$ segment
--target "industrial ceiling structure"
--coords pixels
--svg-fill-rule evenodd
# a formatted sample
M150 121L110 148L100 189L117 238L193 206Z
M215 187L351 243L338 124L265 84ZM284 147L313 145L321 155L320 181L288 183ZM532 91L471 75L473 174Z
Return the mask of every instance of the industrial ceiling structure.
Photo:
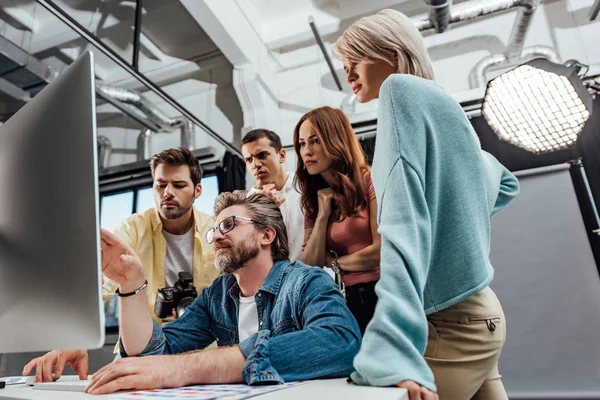
M538 56L558 62L573 58L590 67L590 74L600 74L600 54L597 50L600 22L593 18L594 2L590 0L476 0L449 2L445 0L293 0L287 1L255 0L0 0L0 122L7 119L85 50L92 49L96 55L99 135L112 152L104 161L105 166L122 164L144 158L157 149L182 144L197 148L213 147L217 158L226 150L236 153L243 132L258 127L273 129L281 135L285 145L291 144L292 129L299 117L308 110L323 105L342 108L355 123L376 117L377 103L356 104L345 80L341 62L332 57L330 46L343 30L359 18L385 8L393 8L408 14L423 33L433 63L437 81L460 101L481 100L486 81L522 62ZM101 44L94 46L82 31L87 32ZM64 18L51 10L59 9Z

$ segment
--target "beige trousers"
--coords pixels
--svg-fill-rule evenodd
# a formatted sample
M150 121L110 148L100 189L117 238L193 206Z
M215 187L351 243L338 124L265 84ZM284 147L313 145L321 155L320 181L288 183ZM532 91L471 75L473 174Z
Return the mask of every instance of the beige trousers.
M429 334L425 358L433 372L440 400L508 400L498 369L498 359L505 341L506 325L504 314L500 303L494 292L488 286L484 289L459 303L441 311L428 315Z

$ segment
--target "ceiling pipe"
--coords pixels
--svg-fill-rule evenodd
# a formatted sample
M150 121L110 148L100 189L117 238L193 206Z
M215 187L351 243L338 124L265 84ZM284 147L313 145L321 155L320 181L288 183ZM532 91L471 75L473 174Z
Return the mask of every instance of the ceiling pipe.
M180 134L181 140L181 146L188 148L190 150L195 150L196 148L195 126L192 122L188 120L182 119L182 122L180 126L181 136Z
M555 50L545 46L541 46L533 46L522 49L521 55L519 58L511 60L504 54L497 54L486 57L478 62L472 70L469 76L469 82L472 89L484 86L487 81L485 75L486 71L493 67L499 67L508 66L515 63L519 64L535 58L545 58L553 62L560 62L559 57Z
M477 88L482 86L486 83L485 76L485 72L490 68L494 66L498 66L506 62L508 60L504 54L494 54L496 55L491 55L477 62L471 71L469 77L469 83L471 88Z
M506 57L510 63L520 58L522 52L526 34L529 29L534 14L539 4L540 0L520 0L519 10L516 17L511 33L505 53Z
M507 10L518 8L518 11L507 46L503 54L493 54L479 61L472 70L469 79L471 88L476 88L485 85L485 72L490 68L496 66L506 66L539 57L543 57L555 62L560 60L555 50L544 46L532 46L525 49L523 47L533 16L541 0L480 0L478 1L471 1L452 8L449 18L449 24L461 22ZM427 16L419 16L411 19L419 31L424 32L433 29L438 29L435 22L435 14L431 14ZM427 4L435 0L425 0Z
M195 126L194 123L183 118L178 118L177 121L180 132L180 145L187 148L191 151L196 150ZM138 135L137 140L136 157L138 161L147 160L150 156L149 151L152 137L155 133L149 129L142 129Z
M449 25L450 21L450 10L451 0L425 0L425 3L430 6L429 15L429 20L433 23L436 33L443 33Z
M137 161L141 161L147 159L146 153L150 146L150 139L153 132L149 129L142 129L139 134L137 138L137 144L136 155Z
M525 11L533 6L530 4L534 1L539 2L534 0L474 0L452 7L449 17L449 25L470 20L483 16L500 12L520 7ZM434 29L435 25L428 15L421 15L411 19L419 31L423 32ZM528 23L528 21L522 21Z
M104 168L108 167L110 163L110 159L112 152L112 144L110 140L105 136L101 136L97 136L98 156L98 168Z

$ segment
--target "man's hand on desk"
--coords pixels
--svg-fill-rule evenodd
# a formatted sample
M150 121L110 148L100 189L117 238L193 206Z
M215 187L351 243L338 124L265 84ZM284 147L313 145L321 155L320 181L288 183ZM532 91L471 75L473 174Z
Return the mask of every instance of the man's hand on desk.
M127 389L143 390L179 387L195 384L216 384L243 383L243 370L246 359L237 345L211 350L199 350L177 355L158 355L126 358L118 360L102 368L93 375L92 382L86 389L86 393L97 394L105 394Z
M60 377L64 370L65 365L69 364L82 380L87 379L89 366L88 358L88 354L86 350L74 350L70 351L52 351L40 357L34 359L25 366L23 372L23 376L28 376L34 367L36 370L36 382L52 382Z
M115 235L108 231L101 229L101 236L102 258L102 266L103 274L115 282L120 285L121 292L124 293L135 290L140 287L139 282L144 282L143 267L141 261L135 252Z
M426 388L413 381L407 381L403 381L395 385L396 386L407 389L409 393L410 400L439 400L437 393L433 392Z
M97 394L105 394L127 389L146 390L160 388L168 388L185 386L194 383L189 381L189 371L191 367L186 361L185 355L161 355L155 356L124 358L111 363L101 369L94 374L90 385L86 389L86 393Z

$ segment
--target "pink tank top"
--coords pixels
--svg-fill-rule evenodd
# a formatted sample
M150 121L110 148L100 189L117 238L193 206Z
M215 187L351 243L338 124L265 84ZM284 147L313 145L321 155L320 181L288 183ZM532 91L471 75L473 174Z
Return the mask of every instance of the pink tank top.
M326 235L327 248L336 252L339 257L359 251L373 243L370 222L369 206L365 207L357 216L349 217L340 222L329 222ZM371 270L358 272L350 272L342 275L342 279L345 285L349 286L379 280L380 276L380 267ZM375 194L370 171L366 171L363 175L364 182L364 186L367 190L367 199L369 204L375 199ZM305 230L314 227L314 221L305 218Z

